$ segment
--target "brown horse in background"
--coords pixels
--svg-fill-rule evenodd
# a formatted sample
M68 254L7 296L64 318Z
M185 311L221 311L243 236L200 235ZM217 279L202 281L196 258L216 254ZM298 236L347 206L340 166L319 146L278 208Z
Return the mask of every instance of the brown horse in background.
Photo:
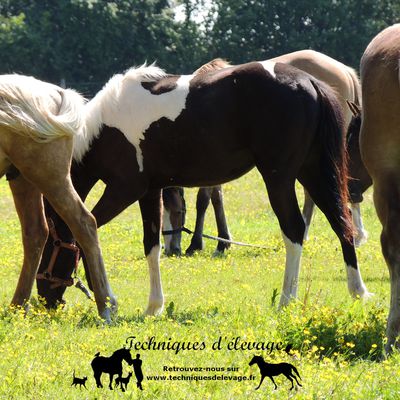
M391 290L390 310L387 325L387 342L386 351L391 353L393 344L399 347L399 343L396 339L400 331L400 155L400 24L396 24L379 33L370 43L364 53L361 60L361 77L363 96L362 121L360 137L360 144L363 160L372 178L374 187L373 195L376 210L382 226L381 241L382 251L390 272Z
M48 227L45 218L42 193L66 222L84 250L92 278L92 283L99 312L105 319L110 319L110 309L106 307L107 296L113 305L114 299L108 283L99 246L95 219L88 211L75 191L70 178L70 169L73 144L83 140L85 136L84 101L83 97L71 90L61 88L29 77L18 75L1 75L0 80L0 177L18 168L20 174L9 182L21 226L24 255L23 265L12 303L23 307L29 299L48 233Z

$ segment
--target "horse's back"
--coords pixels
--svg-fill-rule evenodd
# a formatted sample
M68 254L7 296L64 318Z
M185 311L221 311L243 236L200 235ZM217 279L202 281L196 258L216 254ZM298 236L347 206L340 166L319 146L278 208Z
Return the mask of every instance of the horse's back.
M362 99L363 97L362 122L360 138L361 150L364 162L373 178L379 171L400 167L400 82L399 71L400 61L399 57L400 51L400 23L386 29L377 35L368 46L363 55L361 61Z
M325 82L336 91L344 113L346 126L350 123L351 117L351 113L346 104L346 100L350 100L359 103L360 99L360 85L356 73L353 69L338 61L322 53L312 50L301 50L273 58L272 61L286 63L302 70L310 74L319 80Z

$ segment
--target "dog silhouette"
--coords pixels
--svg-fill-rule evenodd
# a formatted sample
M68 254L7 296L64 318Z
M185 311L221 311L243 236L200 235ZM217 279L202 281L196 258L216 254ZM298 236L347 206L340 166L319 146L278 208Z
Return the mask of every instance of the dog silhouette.
M115 380L115 388L119 386L119 384L123 392L127 389L127 385L129 384L130 379L132 375L132 372L129 372L127 376L128 377L117 377ZM125 388L124 390L124 386L125 384Z

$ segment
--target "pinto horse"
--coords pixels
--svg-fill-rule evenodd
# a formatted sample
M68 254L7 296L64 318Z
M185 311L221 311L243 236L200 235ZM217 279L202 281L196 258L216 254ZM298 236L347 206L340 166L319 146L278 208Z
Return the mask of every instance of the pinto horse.
M170 186L212 186L238 178L256 166L264 180L272 207L279 221L286 250L286 266L281 305L285 305L297 295L298 278L305 226L297 201L294 187L296 179L300 181L326 216L340 241L347 272L350 294L363 297L369 294L360 275L354 247L351 219L347 206L347 175L343 120L340 104L331 88L306 73L286 64L268 61L249 63L203 74L178 76L168 75L154 66L131 69L124 74L114 76L98 94L87 104L87 122L92 128L88 133L86 143L75 150L80 156L72 168L73 183L83 199L99 178L106 184L105 191L93 210L99 226L104 225L134 201L139 200L144 229L144 245L149 267L150 293L147 314L161 313L164 300L159 266L161 210L161 189ZM50 298L48 286L41 289L41 295ZM59 232L61 221L56 219L55 224Z
M114 298L108 283L98 242L95 220L86 208L75 191L70 178L70 169L73 146L83 140L86 134L84 120L84 99L76 92L43 82L30 77L15 74L0 76L0 177L18 168L20 174L9 182L21 226L24 255L23 265L16 290L11 304L23 306L29 299L48 233L43 206L42 194L47 198L54 208L64 219L79 242L87 258L98 309L101 315L109 320L111 311L106 307L107 296L114 304Z
M361 79L363 92L362 97L363 102L360 140L361 154L366 167L373 180L373 194L375 207L382 226L381 241L382 251L390 272L391 288L390 310L388 318L386 335L388 339L386 351L390 353L393 346L400 347L397 338L400 332L400 213L400 160L399 156L400 146L400 76L399 72L400 64L400 24L396 24L380 32L371 42L366 49L361 60Z
M361 102L361 93L360 84L356 73L353 69L326 55L312 50L301 50L274 58L271 60L294 66L308 73L331 86L336 92L344 113L346 128L350 124L354 108L350 109L346 103L350 101L355 107L359 107ZM202 237L206 210L211 200L216 218L218 237L229 240L230 236L223 205L222 187L219 185L214 187L200 188L197 195L196 206L196 219L194 232L190 244L185 253L190 256L196 251L204 249ZM163 225L166 232L164 238L166 255L181 255L180 239L181 234L179 229L182 225L183 213L183 198L176 192L177 188L168 188L163 195L164 205ZM354 142L348 148L350 157L349 174L353 178L349 183L353 221L356 228L355 243L357 247L367 240L367 233L364 228L360 211L360 203L363 199L362 194L360 181L365 182L364 175L357 175L365 170L361 160L358 145ZM305 238L307 238L315 204L305 190L305 200L302 214L306 224ZM198 69L195 73L203 73L211 70L225 68L231 65L224 60L217 58ZM215 254L222 253L229 247L228 243L220 241L217 246ZM366 180L370 186L370 179L367 174Z

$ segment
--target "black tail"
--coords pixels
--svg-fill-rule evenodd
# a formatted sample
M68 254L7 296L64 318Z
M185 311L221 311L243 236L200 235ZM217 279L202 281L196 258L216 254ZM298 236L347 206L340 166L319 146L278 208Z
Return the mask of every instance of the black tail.
M295 366L292 365L292 370L295 372L299 379L302 379L299 374L299 373Z
M349 196L348 193L348 173L347 164L348 158L345 137L344 121L342 108L335 94L331 88L322 82L314 80L310 80L317 93L320 106L320 116L318 126L318 136L321 146L322 151L320 164L321 172L329 190L334 191L334 194L338 208L342 210L342 216L339 222L343 229L344 235L347 240L352 241L353 235L353 227L351 217L347 205Z

